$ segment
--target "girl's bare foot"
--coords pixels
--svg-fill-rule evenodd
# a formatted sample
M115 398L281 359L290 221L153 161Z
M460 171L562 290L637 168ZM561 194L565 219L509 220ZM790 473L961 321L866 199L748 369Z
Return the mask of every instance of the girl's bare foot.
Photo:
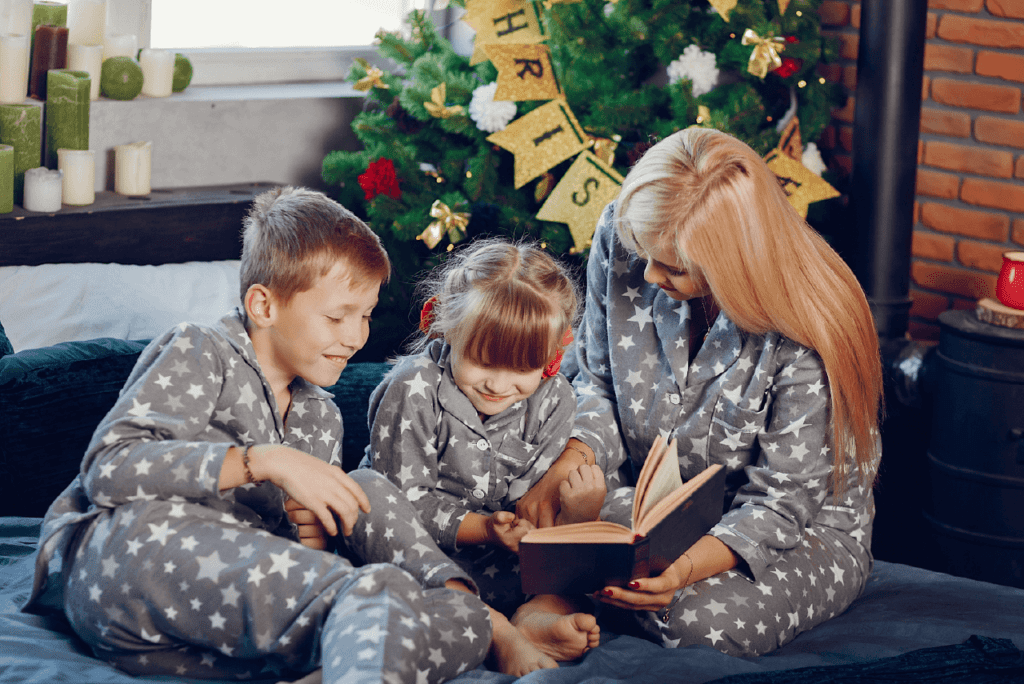
M546 654L557 661L567 661L576 660L589 650L598 646L600 642L600 631L595 616L587 613L575 613L563 615L539 611L531 611L513 616L513 623L525 637Z
M492 631L491 654L495 668L502 673L520 677L539 669L558 668L557 662L539 649L532 642L504 617L492 609Z

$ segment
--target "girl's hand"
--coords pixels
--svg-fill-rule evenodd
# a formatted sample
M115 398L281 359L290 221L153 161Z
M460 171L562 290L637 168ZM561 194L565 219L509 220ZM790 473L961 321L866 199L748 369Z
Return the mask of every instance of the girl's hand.
M279 487L300 507L308 510L323 527L328 535L335 536L339 531L335 516L340 519L343 534L347 536L351 534L360 510L367 513L371 510L369 500L358 484L339 468L293 448L281 445L261 445L249 449L251 470L256 480L269 480Z
M328 535L323 525L312 512L303 507L292 499L288 499L285 503L285 507L289 520L298 527L299 542L308 547L319 550L325 550L327 546Z
M634 580L629 583L627 587L606 587L595 595L601 602L621 608L633 610L657 611L666 607L672 602L676 591L687 584L693 568L688 556L684 555L678 559L659 576Z
M518 555L520 541L525 534L536 527L533 524L507 511L496 511L486 518L486 526L489 543L502 547Z
M558 525L598 520L607 491L603 470L595 465L583 465L569 473L568 477L559 484L560 511L555 520Z

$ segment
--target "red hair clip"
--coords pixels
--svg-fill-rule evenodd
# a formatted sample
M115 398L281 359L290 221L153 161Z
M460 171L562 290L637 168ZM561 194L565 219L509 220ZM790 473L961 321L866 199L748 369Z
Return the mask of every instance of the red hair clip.
M430 336L430 330L436 316L434 309L438 301L437 295L429 298L425 303L421 311L419 329L426 335Z
M542 374L543 379L547 379L553 377L559 372L562 359L564 354L563 349L574 341L571 327L566 330L561 343L562 349L558 350L553 358L545 368Z

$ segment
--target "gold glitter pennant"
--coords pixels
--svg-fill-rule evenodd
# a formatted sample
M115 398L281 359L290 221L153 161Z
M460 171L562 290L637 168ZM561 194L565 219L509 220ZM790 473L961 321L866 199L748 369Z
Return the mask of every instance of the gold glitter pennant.
M761 39L753 30L748 28L744 32L740 43L745 46L754 45L748 64L748 72L762 79L766 77L768 72L778 68L782 63L779 53L785 49L785 40L780 37L769 36Z
M791 205L798 211L802 217L806 218L809 204L815 202L839 196L839 192L826 181L805 167L802 163L791 158L780 149L776 147L765 156L765 161L776 176Z
M793 116L787 126L783 129L779 143L777 147L788 156L797 161L802 163L803 151L802 139L800 133L798 117Z
M431 90L431 101L426 101L423 103L425 108L433 117L445 119L464 113L462 105L446 106L446 83L443 82Z
M445 204L439 200L435 200L430 209L430 215L435 218L417 238L425 242L429 249L435 248L446 234L452 244L458 243L465 238L470 216L468 213L454 212Z
M715 9L725 22L729 22L729 12L736 7L738 0L709 0L709 2Z
M537 219L567 223L577 252L589 247L599 218L606 205L618 195L624 177L589 151L584 151L575 160L537 214Z
M496 91L494 97L496 101L552 100L562 95L550 58L550 51L547 45L539 44L491 44L483 46L486 54L498 71Z
M355 61L366 71L366 75L354 84L353 88L359 91L368 91L373 87L381 89L389 89L389 86L381 80L383 74L382 70L373 66L363 58L356 58Z
M484 46L494 44L534 44L542 42L547 38L541 19L541 6L539 0L468 0L463 20L475 29L474 48L470 61L470 66L488 60Z
M590 143L589 137L584 133L565 100L555 99L511 122L504 130L491 134L487 140L515 154L514 173L514 187L517 189L559 163L585 149Z
M778 4L780 16L785 15L787 9L790 3L790 0L778 0Z

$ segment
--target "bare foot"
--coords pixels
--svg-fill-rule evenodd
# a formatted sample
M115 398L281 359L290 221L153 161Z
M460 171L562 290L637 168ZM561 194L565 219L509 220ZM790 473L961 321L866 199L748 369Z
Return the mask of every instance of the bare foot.
M514 616L514 624L522 634L547 655L558 661L569 661L577 659L589 650L598 646L600 642L600 631L595 616L587 613L575 613L568 615L562 615L546 612L536 611Z
M539 669L549 669L558 667L557 662L540 650L515 627L506 619L494 620L491 647L491 655L494 661L495 668L502 673L520 677Z

